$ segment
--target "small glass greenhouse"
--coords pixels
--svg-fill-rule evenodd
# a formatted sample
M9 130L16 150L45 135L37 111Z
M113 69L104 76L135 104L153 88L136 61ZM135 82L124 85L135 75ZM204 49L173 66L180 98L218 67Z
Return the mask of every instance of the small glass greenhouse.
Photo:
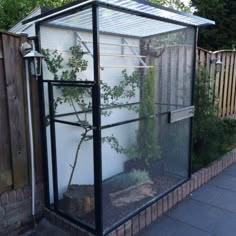
M45 127L45 155L47 156L48 206L93 234L100 235L107 234L189 178L191 173L191 125L194 112L193 99L193 90L195 67L195 55L197 32L197 27L215 23L205 19L142 1L126 0L87 0L73 3L25 21L25 23L36 23L37 47L44 55L43 74L40 80L42 96L42 117Z

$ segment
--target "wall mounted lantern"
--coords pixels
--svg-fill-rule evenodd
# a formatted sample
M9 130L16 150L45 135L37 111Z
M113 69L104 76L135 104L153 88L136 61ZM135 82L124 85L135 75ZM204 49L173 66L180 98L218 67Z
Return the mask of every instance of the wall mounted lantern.
M41 76L42 72L42 60L44 56L35 50L31 50L30 52L25 55L24 56L25 59L29 61L30 65L30 67L31 75L36 76L36 78L40 76Z
M210 61L211 63L215 63L216 67L216 70L215 68L216 72L220 72L223 64L220 58L219 57L217 58L211 58Z

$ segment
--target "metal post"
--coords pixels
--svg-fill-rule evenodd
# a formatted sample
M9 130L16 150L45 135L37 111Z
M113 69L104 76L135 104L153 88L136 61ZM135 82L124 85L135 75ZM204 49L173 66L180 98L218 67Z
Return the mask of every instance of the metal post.
M94 151L94 177L95 189L94 187L95 195L95 213L96 231L98 236L103 235L103 221L102 186L102 164L101 141L101 121L100 102L101 104L100 97L100 63L99 40L99 20L98 7L96 1L92 6L92 10L93 44L94 66L94 79L96 83L93 87L92 93L93 107L93 126L96 128L93 132L94 141L93 145Z
M46 132L45 121L45 102L44 97L43 78L43 72L42 74L38 79L38 94L39 100L40 120L40 128L41 134L42 150L42 154L44 170L45 186L45 203L48 208L50 206L49 193L49 184L48 165L48 161L47 142ZM36 30L35 47L37 51L40 51L40 41L39 43L40 35L40 28L39 24L36 24L35 26Z
M48 89L49 105L49 109L50 127L51 145L52 164L52 168L53 178L54 202L55 209L57 212L58 208L58 182L57 163L57 158L56 145L55 128L55 124L54 119L55 115L54 108L54 104L53 87L51 83L49 81L48 85Z
M194 45L194 51L193 66L192 83L192 90L191 105L194 105L195 85L196 75L196 71L197 53L198 35L198 29L196 26L195 30ZM189 158L189 168L188 172L189 178L191 178L192 170L192 160L193 142L192 138L193 136L193 118L191 118L190 123L190 138Z

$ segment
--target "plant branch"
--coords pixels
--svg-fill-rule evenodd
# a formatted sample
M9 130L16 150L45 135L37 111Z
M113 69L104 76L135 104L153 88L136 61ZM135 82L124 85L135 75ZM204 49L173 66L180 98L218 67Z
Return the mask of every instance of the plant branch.
M88 130L85 128L84 127L85 131L83 135L82 133L82 137L77 147L77 148L76 152L73 166L71 166L72 168L72 170L68 184L68 188L67 186L68 189L71 184L73 177L76 165L77 165L79 154L80 149L82 144L85 139L87 134L89 131L90 130Z
M72 98L70 97L69 99L74 111L76 116L78 120L79 123L81 121L78 114L73 102Z

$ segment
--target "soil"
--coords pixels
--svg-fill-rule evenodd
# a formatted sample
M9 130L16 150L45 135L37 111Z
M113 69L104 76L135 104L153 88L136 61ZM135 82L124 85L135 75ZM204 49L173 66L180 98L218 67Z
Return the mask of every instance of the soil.
M131 201L131 203L126 205L117 207L112 204L111 198L111 194L115 194L113 189L112 189L111 185L104 182L103 185L103 215L104 229L106 229L112 226L119 221L123 219L135 211L140 208L148 202L154 198L152 197L146 197L139 201ZM155 197L165 192L175 185L179 183L183 179L179 177L167 175L163 175L161 176L157 176L154 178L152 178L153 186L152 185L153 192L155 193ZM70 216L77 218L89 225L94 226L95 224L95 216L94 211L93 211L81 217L79 214L74 214Z

